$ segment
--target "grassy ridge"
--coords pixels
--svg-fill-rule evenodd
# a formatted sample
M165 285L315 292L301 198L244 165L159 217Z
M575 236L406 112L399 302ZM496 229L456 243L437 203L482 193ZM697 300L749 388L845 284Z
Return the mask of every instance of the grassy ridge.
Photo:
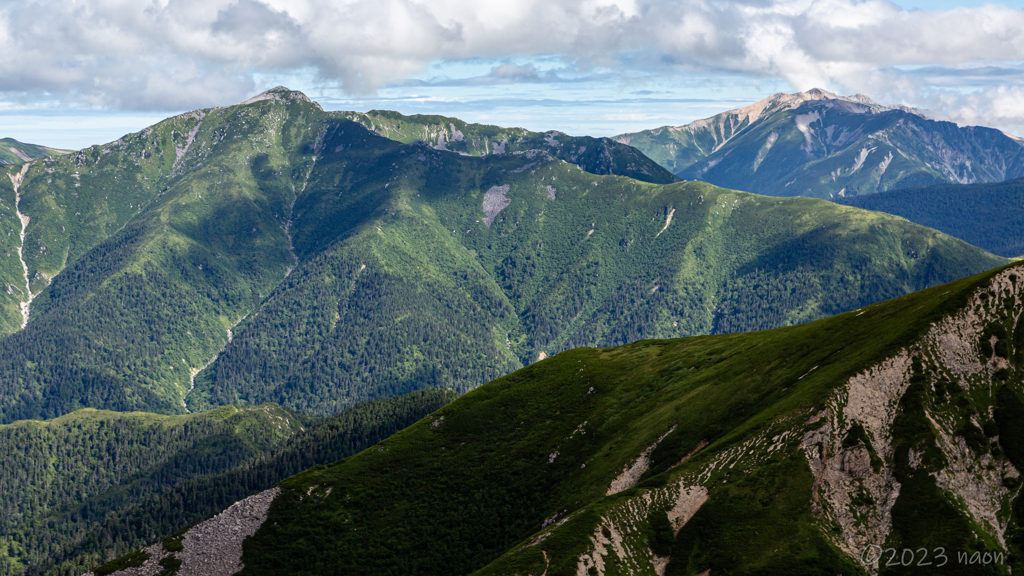
M54 156L68 153L70 151L20 142L12 138L2 138L0 141L0 165L7 164L15 165L48 156Z
M692 525L666 544L673 548L672 574L727 568L734 573L855 573L861 571L823 539L807 498L811 481L800 443L805 431L815 428L806 418L821 409L836 385L918 340L935 321L960 310L979 287L987 285L991 272L807 324L753 333L641 342L617 348L569 350L472 391L425 420L361 454L328 467L311 470L285 481L262 529L245 543L244 574L347 574L522 573L576 574L578 557L592 544L589 538L618 504L705 468L711 462L762 433L768 438L788 430L787 448L759 466L723 467L707 482L712 496ZM612 480L661 437L637 489L605 497ZM553 520L566 519L537 546L529 539ZM934 509L943 498L932 493L910 509ZM633 522L653 539L657 523L641 519ZM676 465L704 441L709 444L681 466ZM913 514L893 509L898 521L909 520ZM915 437L903 433L897 420L895 431L912 444ZM918 544L896 534L893 543ZM906 413L923 419L923 413L907 408ZM988 412L980 405L974 415Z
M585 171L595 174L619 175L657 184L668 184L678 180L673 174L634 148L608 138L574 137L555 131L538 133L519 128L505 128L491 125L471 124L458 119L432 115L418 115L406 116L396 112L375 110L365 113L347 112L339 115L362 125L380 136L403 143L423 142L435 148L476 156L522 152L530 150L545 150L561 160L575 164Z

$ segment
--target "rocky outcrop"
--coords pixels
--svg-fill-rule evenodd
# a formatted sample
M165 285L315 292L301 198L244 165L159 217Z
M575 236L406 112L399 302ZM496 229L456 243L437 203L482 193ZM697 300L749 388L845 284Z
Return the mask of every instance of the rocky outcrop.
M621 474L614 479L606 492L606 495L614 494L628 489L635 485L650 466L650 456L664 438L677 428L674 426L666 432L655 442L644 450L632 464L627 464L624 468Z
M659 576L664 574L669 558L657 556L650 548L648 541L640 535L640 527L647 523L651 512L667 509L668 518L677 533L693 516L707 500L709 496L708 489L702 485L691 485L688 478L681 478L662 488L647 491L618 505L603 516L591 535L589 550L577 559L577 576L586 576L594 571L602 576L614 565L618 573L642 574L653 572Z
M886 541L892 526L892 508L900 494L900 485L893 474L892 428L900 400L910 384L912 356L924 357L927 375L933 381L949 374L966 392L980 386L991 392L994 373L1009 366L1006 359L993 354L987 361L979 346L987 325L1007 321L1016 324L1021 311L993 304L1021 297L1014 270L1007 270L991 278L989 285L978 290L960 311L935 323L922 339L883 362L855 376L833 394L825 414L826 424L805 433L802 446L815 480L812 497L816 513L826 527L839 527L841 536L831 536L832 530L822 530L841 550L856 559L866 546ZM937 484L965 509L972 519L1005 548L1004 534L1007 524L1011 491L1004 486L1003 479L1019 477L1019 473L1005 457L974 451L959 433L964 414L936 407L925 411L945 460L945 466L933 473ZM862 427L867 442L844 442L855 426ZM909 459L912 466L920 466L922 454L911 449ZM979 414L968 417L977 425ZM1009 309L1010 318L1001 317Z

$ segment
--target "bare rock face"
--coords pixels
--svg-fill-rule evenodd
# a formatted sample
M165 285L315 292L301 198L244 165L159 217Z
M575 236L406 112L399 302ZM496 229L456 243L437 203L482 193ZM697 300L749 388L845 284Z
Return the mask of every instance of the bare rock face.
M512 202L507 196L510 189L510 185L507 184L499 186L493 186L485 193L483 201L483 209L485 216L484 223L489 228L498 214Z
M143 565L114 572L117 576L155 576L165 568L160 562L172 557L181 561L181 565L177 572L178 576L229 576L238 572L244 567L241 561L243 540L255 533L266 519L270 505L280 492L280 488L275 487L235 503L230 507L211 519L197 525L186 532L181 541L183 550L176 552L167 551L160 542L144 550L150 555ZM85 576L94 576L91 572Z
M886 541L892 526L891 512L902 488L893 475L894 458L892 428L900 400L910 384L912 356L929 359L925 369L932 381L949 374L967 393L979 387L992 391L994 373L1007 367L1007 360L995 354L986 360L978 347L986 325L1002 320L994 303L1020 298L1022 283L1014 282L1011 269L994 276L988 286L979 290L960 312L936 322L921 340L873 367L853 377L833 393L825 414L826 424L805 434L802 445L815 480L812 497L816 513L824 524L840 528L841 536L822 531L842 550L855 559L868 544ZM1004 537L1013 493L1003 485L1004 478L1016 478L1020 474L1005 457L975 452L959 434L959 415L926 409L925 414L930 422L947 465L933 473L937 486L946 492L1005 549ZM854 425L861 426L869 444L843 445ZM921 453L912 449L908 455L912 467L921 466ZM1019 322L1020 311L1011 311L1011 323ZM876 459L873 464L869 448L874 450ZM980 415L973 415L975 425Z
M688 484L689 479L682 478L662 488L646 491L636 497L623 502L606 513L591 535L588 550L577 558L577 576L586 576L594 572L600 576L604 576L606 572L638 574L653 573L659 576L664 575L669 558L657 556L650 548L647 539L638 536L638 527L646 523L649 514L655 510L668 509L668 518L677 533L693 516L708 499L709 493L705 486Z
M677 428L674 426L662 435L658 440L643 451L632 464L627 464L620 475L614 479L606 492L606 495L616 494L634 486L650 466L650 457L661 441Z
M853 377L832 396L824 425L805 434L802 444L815 481L812 496L816 511L823 522L838 525L842 535L834 538L833 543L851 557L856 557L866 545L885 540L892 526L891 510L899 495L900 485L894 478L892 467L891 428L899 402L909 383L911 360L906 351L900 351L895 357ZM869 449L862 445L844 448L843 441L854 425L860 425L868 436L870 443L883 464L877 472L872 465ZM855 500L871 504L854 504Z

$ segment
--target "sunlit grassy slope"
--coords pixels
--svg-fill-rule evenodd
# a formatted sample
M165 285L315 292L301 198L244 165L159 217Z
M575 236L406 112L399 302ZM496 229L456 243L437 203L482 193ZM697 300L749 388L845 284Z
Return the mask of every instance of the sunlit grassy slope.
M7 164L14 165L49 156L59 155L68 153L68 150L64 150L21 142L12 138L2 138L0 141L0 165Z

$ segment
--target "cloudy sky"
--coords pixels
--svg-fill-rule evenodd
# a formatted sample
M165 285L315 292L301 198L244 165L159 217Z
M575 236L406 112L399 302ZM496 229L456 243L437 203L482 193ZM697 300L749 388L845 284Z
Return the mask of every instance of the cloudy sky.
M590 135L610 135L669 124L678 125L755 101L770 94L820 87L844 94L865 93L878 102L923 107L935 118L994 127L1024 135L1024 0L1000 2L897 0L519 0L504 3L456 0L3 0L0 4L0 136L71 149L109 141L184 110L235 103L277 84L301 90L328 109L392 109L407 113L437 113L479 122Z

